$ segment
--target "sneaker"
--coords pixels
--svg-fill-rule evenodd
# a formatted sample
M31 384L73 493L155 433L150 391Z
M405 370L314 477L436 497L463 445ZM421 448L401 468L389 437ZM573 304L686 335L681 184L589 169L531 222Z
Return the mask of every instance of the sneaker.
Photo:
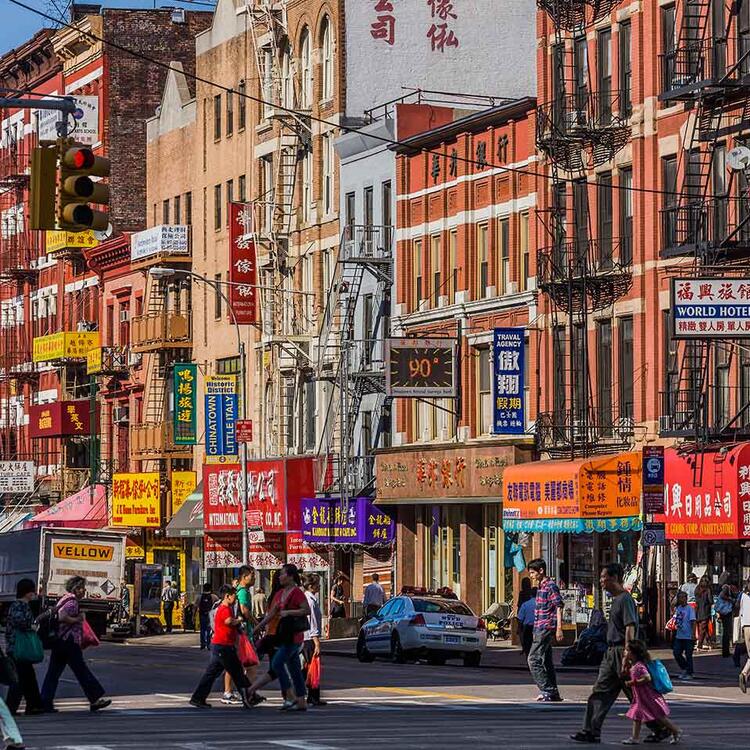
M294 701L287 700L285 699L282 704L282 706L278 709L281 711L286 711L291 710L292 706L296 706L296 702Z
M739 688L743 693L747 693L747 676L743 671L739 676Z
M682 732L678 732L678 733L673 735L670 740L670 744L674 745L679 744L682 738Z
M636 745L640 744L640 740L632 737L629 737L621 741L621 744L626 745Z
M224 693L221 699L221 703L227 705L241 705L242 701L241 697L235 693Z
M202 709L205 708L211 708L211 704L205 701L201 701L190 699L189 704L194 707Z
M546 697L546 694L542 693L539 693L535 700L538 702L542 702L545 701Z
M561 702L563 701L562 697L558 694L546 694L537 698L538 702L546 703Z
M599 744L601 741L599 737L590 732L586 731L580 731L576 733L571 735L570 734L570 739L576 742L582 743L595 744Z
M111 705L112 700L107 698L101 698L95 702L91 704L90 709L91 712L97 712Z

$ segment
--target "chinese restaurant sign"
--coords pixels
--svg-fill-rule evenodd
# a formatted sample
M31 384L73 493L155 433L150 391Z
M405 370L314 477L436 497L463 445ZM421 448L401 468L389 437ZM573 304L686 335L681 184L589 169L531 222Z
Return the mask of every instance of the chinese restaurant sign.
M495 328L493 340L493 433L498 434L523 434L525 430L524 401L524 354L525 328Z
M115 527L159 527L161 519L160 486L160 477L158 471L149 473L125 473L113 475L112 490L112 514L111 525Z
M196 425L197 373L197 365L180 363L174 365L173 382L174 394L174 408L173 412L174 426L174 444L179 445L191 445L197 442Z
M483 447L441 448L437 450L402 451L376 454L376 501L396 502L425 498L433 499L458 498L469 500L473 498L499 498L501 494L503 474L507 467L515 464L520 453L512 446L489 446Z
M195 471L173 471L171 475L171 491L172 505L171 514L175 515L182 506L189 495L195 490L197 483Z
M388 544L394 540L394 523L389 515L376 507L370 498L351 498L346 511L342 506L340 498L302 498L302 528L304 540L308 542L330 543Z
M62 359L79 359L86 360L89 351L99 346L99 332L62 332L34 338L32 357L34 363Z
M239 325L257 323L257 261L255 241L253 231L252 204L231 202L229 206L230 234L229 298L231 306L229 313L232 322L232 310Z
M694 278L672 278L671 283L671 297L674 338L690 339L707 338L729 338L750 337L750 279Z
M238 405L237 388L237 379L235 375L218 375L205 378L205 436L206 456L211 457L217 457L237 454L236 426Z
M89 400L79 400L77 401L59 401L43 405L32 405L29 410L29 434L32 439L52 437L90 436L90 414L91 404Z

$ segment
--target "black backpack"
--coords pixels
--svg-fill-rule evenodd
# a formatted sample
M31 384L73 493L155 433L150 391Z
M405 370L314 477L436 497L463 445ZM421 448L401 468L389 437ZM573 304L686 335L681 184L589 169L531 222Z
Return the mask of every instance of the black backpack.
M199 600L198 609L200 614L208 614L211 610L213 606L214 600L213 595L209 593L202 593Z
M44 610L39 616L37 620L38 624L38 635L42 643L44 649L51 649L55 643L59 640L59 619L57 605Z

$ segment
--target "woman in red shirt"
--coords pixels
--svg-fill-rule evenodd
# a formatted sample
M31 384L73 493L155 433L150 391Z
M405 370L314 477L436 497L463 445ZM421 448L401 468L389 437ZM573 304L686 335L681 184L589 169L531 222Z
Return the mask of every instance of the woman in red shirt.
M305 695L305 683L301 668L300 653L305 631L309 628L308 616L310 612L306 597L300 587L301 579L297 567L292 564L283 565L279 572L279 582L281 587L274 597L266 614L257 627L255 632L265 629L267 633L273 634L276 650L272 658L269 672L256 680L250 688L250 695L277 677L285 697L281 710L302 711L306 710Z

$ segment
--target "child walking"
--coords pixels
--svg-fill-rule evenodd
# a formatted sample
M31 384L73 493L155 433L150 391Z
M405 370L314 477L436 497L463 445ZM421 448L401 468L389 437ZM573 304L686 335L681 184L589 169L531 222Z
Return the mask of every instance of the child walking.
M655 689L647 665L652 660L645 643L639 640L629 641L624 651L623 658L623 672L630 677L625 683L632 691L632 704L626 715L633 720L633 727L631 737L623 740L622 744L631 745L640 744L640 730L643 722L659 722L672 733L670 744L677 744L681 739L681 730L668 718L670 711L664 696Z

